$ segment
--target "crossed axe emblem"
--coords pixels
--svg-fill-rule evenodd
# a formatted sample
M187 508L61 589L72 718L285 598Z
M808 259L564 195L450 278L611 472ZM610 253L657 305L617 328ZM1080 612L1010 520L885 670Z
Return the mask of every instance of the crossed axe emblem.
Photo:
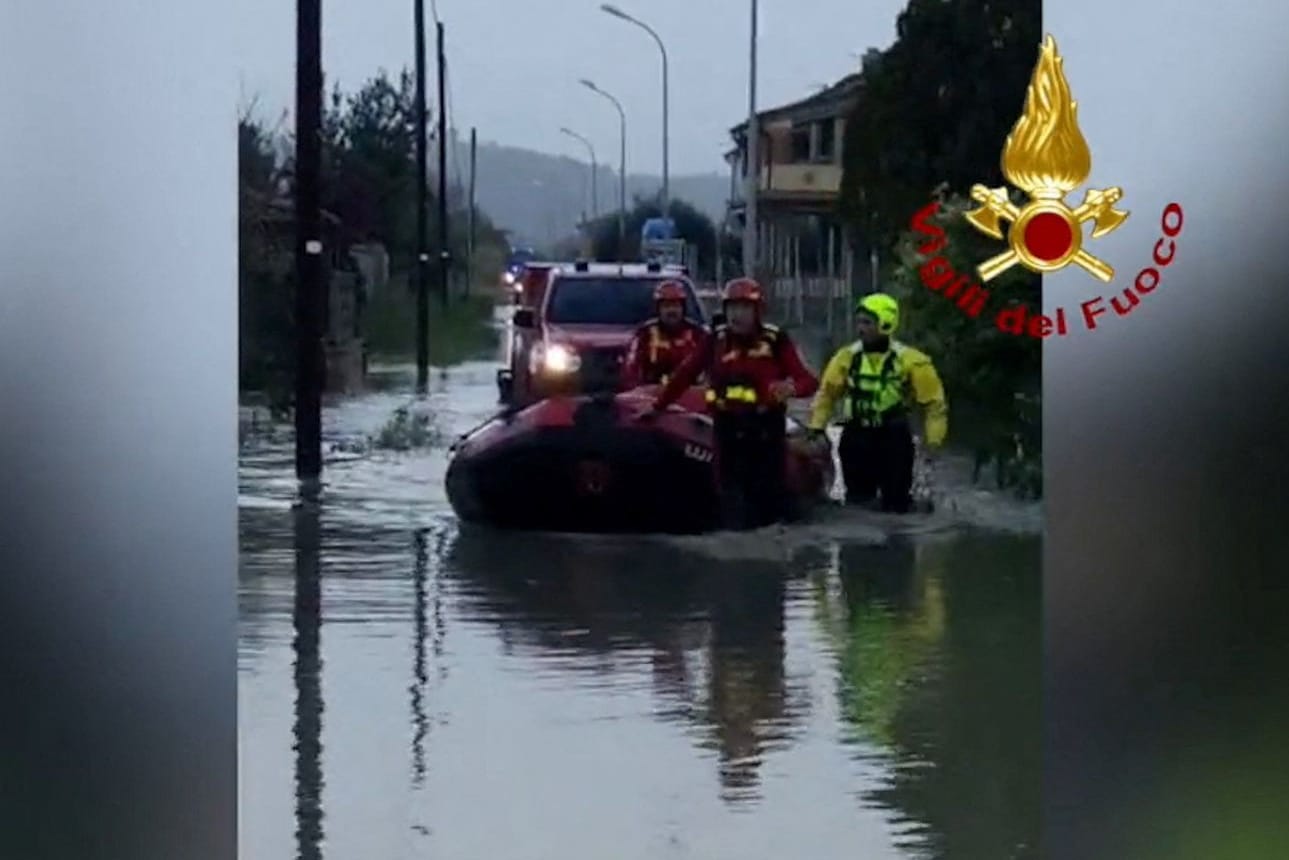
M1019 208L1008 199L1006 187L989 188L978 184L971 189L971 198L982 207L966 213L965 217L975 228L995 239L1004 239L999 222L1006 221L1014 225L1023 219L1027 221L1037 214L1050 213L1064 218L1070 229L1072 251L1055 263L1038 261L1024 249L1023 237L1012 227L1007 238L1012 248L987 260L977 268L983 281L990 281L1019 262L1036 271L1055 271L1072 262L1107 284L1113 277L1113 268L1081 247L1082 236L1081 225L1089 221L1095 222L1091 237L1098 238L1118 228L1130 214L1113 207L1124 195L1119 187L1087 190L1082 204L1072 210L1058 197L1037 193L1035 199Z

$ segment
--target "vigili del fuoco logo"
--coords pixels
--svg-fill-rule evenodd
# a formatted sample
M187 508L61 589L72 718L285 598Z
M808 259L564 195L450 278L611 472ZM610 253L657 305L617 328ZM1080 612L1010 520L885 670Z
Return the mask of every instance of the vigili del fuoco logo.
M1077 123L1077 103L1072 97L1053 36L1046 36L1027 90L1024 111L1005 141L1000 162L1005 179L1028 198L1023 204L1014 204L1007 186L991 188L978 184L971 188L971 200L980 205L963 216L979 232L1007 243L1009 248L976 266L979 283L954 271L947 259L939 254L947 244L944 230L930 219L939 211L939 203L934 201L914 215L910 228L931 238L917 250L926 260L919 272L924 286L953 300L966 315L978 318L989 303L989 291L982 286L1017 264L1042 275L1076 265L1105 284L1113 281L1115 269L1089 251L1085 243L1115 231L1131 214L1115 207L1125 196L1120 186L1086 190L1083 201L1072 209L1064 198L1086 182L1092 171L1091 151ZM1139 272L1131 286L1108 298L1109 305L1119 317L1126 316L1161 283L1161 270L1172 263L1183 221L1182 206L1172 202L1163 209L1160 226L1162 235L1153 248L1152 264ZM1052 334L1067 335L1070 327L1065 308L1058 308L1054 319L1017 305L998 311L994 324L1006 333L1044 338ZM1080 304L1081 319L1088 331L1097 328L1097 318L1107 312L1106 296L1098 296ZM1084 235L1085 224L1091 224L1090 238Z

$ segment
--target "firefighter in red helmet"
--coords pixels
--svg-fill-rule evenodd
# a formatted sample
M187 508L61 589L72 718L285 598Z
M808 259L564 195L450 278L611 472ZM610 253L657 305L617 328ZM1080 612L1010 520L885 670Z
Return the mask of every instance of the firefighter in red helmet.
M707 337L707 331L702 325L687 318L685 313L690 294L683 282L675 280L664 280L656 288L653 295L657 315L638 328L630 344L623 370L622 387L628 389L644 385L665 384L689 355L703 347Z
M785 331L764 321L765 298L759 282L745 277L728 281L722 294L725 321L716 327L708 340L679 367L642 417L648 418L668 407L704 373L708 381L707 401L713 418L717 469L725 525L735 528L755 528L780 520L786 514L786 410L789 399L810 397L818 390L819 380L803 361L797 347Z

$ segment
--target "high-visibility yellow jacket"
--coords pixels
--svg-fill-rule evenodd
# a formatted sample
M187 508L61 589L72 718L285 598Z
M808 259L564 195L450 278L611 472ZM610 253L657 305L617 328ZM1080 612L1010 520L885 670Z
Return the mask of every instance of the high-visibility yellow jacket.
M930 358L920 351L896 341L891 341L889 350L881 353L864 353L860 340L841 348L832 356L822 376L820 388L813 402L809 424L812 429L823 430L841 402L843 422L857 421L864 425L880 423L906 411L914 403L923 410L926 445L934 448L941 446L947 434L948 406L941 381Z

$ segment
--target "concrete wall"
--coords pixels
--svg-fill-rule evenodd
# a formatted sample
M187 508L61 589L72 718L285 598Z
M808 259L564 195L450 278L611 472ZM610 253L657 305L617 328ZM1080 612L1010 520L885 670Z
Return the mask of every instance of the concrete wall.
M369 295L376 294L387 287L390 277L390 265L389 256L384 246L377 243L353 245L350 249L350 254L363 278Z
M362 276L357 272L336 271L332 273L329 284L330 294L326 343L326 391L333 393L354 393L361 390L365 381L365 343L362 337L358 303L362 288Z
M365 344L359 340L351 340L344 343L335 344L329 343L326 349L326 389L327 393L352 394L360 392L365 388L366 367Z

